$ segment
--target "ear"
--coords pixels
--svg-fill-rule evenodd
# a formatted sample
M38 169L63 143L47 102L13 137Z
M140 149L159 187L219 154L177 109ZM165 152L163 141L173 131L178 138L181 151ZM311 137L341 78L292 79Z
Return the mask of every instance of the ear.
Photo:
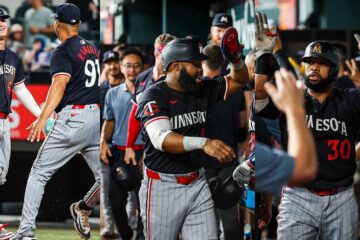
M182 67L182 64L178 62L173 62L172 65L174 70L176 71L180 71Z

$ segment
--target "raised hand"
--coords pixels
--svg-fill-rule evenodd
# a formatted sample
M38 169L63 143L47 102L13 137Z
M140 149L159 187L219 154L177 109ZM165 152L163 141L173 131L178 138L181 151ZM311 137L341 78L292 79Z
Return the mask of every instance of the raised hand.
M260 52L271 52L273 48L275 45L277 37L276 30L277 29L274 29L270 30L269 27L266 14L265 14L258 12L257 14L256 12L255 23L255 27L256 25L255 32L255 48Z

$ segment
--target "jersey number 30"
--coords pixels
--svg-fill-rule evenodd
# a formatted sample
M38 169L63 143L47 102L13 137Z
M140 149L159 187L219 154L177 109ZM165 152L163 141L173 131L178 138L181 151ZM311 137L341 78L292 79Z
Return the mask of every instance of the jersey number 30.
M87 87L91 87L95 85L94 84L98 83L98 85L100 85L100 81L99 83L98 79L100 75L100 66L98 58L97 60L96 58L95 62L92 60L87 60L85 64L85 74L91 78L89 79L87 79L85 83L86 88Z
M341 158L341 159L345 160L349 158L351 153L351 145L349 140L347 139L342 140L344 141L336 140L328 140L328 147L330 147L332 151L331 155L329 152L328 156L328 160L331 161L338 159L340 156Z

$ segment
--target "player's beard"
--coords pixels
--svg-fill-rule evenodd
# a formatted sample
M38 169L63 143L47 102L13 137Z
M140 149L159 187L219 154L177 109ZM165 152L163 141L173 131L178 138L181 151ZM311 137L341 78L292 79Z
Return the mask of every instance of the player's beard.
M325 79L320 76L320 81L317 83L312 83L308 76L306 76L304 81L306 86L310 89L316 92L322 92L328 88L333 81L329 78Z
M191 92L195 91L197 89L198 85L196 82L196 78L194 78L189 74L187 72L183 67L180 71L179 78L179 82L180 84L186 91Z

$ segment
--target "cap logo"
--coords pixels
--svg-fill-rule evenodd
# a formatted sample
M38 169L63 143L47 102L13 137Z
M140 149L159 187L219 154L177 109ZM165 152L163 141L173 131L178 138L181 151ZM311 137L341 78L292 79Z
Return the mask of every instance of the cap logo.
M313 48L312 52L319 54L323 53L322 52L322 46L320 44L316 44Z
M71 19L71 22L74 23L76 22L76 19Z
M114 54L113 53L109 53L109 58L113 58L114 56Z
M220 22L224 22L227 23L228 21L227 16L222 16L220 20Z
M84 45L85 44L85 40L80 40L80 44Z

